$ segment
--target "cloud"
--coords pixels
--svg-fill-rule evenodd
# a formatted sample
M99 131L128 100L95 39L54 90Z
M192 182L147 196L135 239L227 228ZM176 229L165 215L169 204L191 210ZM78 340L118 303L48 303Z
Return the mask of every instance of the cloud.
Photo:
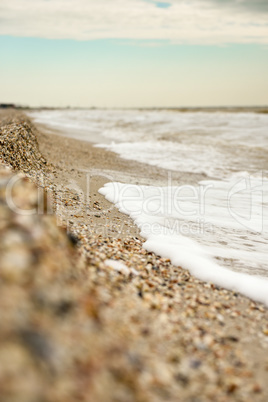
M240 11L246 10L251 12L268 13L268 1L266 0L200 0L203 1L209 2L220 7L239 10Z
M268 13L266 1L258 0L236 0L181 0L159 1L131 0L31 0L1 0L0 7L0 35L7 35L59 39L87 40L112 38L138 40L167 40L171 42L186 44L215 44L238 43L268 43ZM171 5L166 8L163 4Z

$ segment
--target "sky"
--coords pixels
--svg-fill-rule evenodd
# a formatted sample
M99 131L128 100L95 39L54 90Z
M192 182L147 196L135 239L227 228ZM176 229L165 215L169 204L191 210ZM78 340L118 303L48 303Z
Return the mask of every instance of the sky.
M268 0L262 0L94 0L0 0L0 101L32 106L113 107L253 106L268 106Z

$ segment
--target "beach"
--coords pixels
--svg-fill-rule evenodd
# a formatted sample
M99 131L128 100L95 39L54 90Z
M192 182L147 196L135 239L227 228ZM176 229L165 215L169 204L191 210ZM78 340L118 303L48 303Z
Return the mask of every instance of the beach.
M36 243L32 246L24 235L20 240L20 253L37 255L41 247L36 238L34 227L42 226L46 241L40 257L26 267L27 281L13 268L17 265L6 257L1 263L1 286L0 307L5 313L1 332L0 361L3 368L0 374L0 392L5 401L75 401L219 401L266 401L268 397L267 379L268 373L268 361L266 353L268 346L267 307L238 293L195 278L183 267L172 265L169 259L157 256L141 247L144 241L132 219L119 211L97 191L107 182L116 182L157 186L167 179L167 171L159 167L121 158L115 153L103 148L94 147L90 142L72 139L41 124L34 127L27 117L16 112L2 112L0 117L2 121L0 139L5 139L1 144L2 176L12 177L15 172L5 169L8 165L23 173L31 181L20 184L19 193L27 204L28 193L38 189L27 190L27 186L38 186L44 190L51 210L26 219L22 224L15 213L6 214L5 189L1 187L2 207L1 245L9 244L11 255L16 243L10 233L22 225ZM15 141L23 154L25 145L21 146L21 136L13 136L24 125L24 129L33 135L23 163L16 161L17 154L10 156L6 150ZM176 182L196 185L197 175L176 171L172 177ZM36 138L38 146L34 149L31 142ZM200 181L206 177L200 172ZM36 148L41 152L35 157Z

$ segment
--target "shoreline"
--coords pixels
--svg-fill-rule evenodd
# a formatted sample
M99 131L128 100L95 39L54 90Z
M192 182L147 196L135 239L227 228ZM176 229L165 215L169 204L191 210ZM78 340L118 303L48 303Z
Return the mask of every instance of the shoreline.
M264 401L268 399L268 388L266 383L268 363L265 353L268 347L267 326L268 311L260 303L256 303L241 295L195 279L186 270L172 266L169 260L161 258L142 249L141 239L132 220L112 207L96 190L107 181L124 179L131 184L141 179L145 185L164 180L165 171L134 162L122 160L113 153L94 147L89 143L42 132L39 128L36 132L40 152L46 161L54 167L46 180L46 187L60 197L60 207L57 211L60 223L66 226L67 219L73 221L67 228L80 239L79 252L85 262L85 273L95 285L90 287L95 300L91 301L90 320L100 321L99 339L105 339L105 348L93 336L92 345L99 345L98 353L102 354L101 371L90 368L94 386L88 388L96 400L148 401L177 400L177 394L181 395L182 400L189 401L201 394L200 400L228 400L231 396L241 400ZM91 180L90 195L90 206L93 213L86 217L87 204L79 195L79 188L85 193L87 183L81 172L90 168L98 171ZM107 260L118 260L128 268L134 268L138 274L128 276L112 270ZM121 379L124 378L124 390L122 399L108 399L100 388L108 381L111 395L116 396L117 390L122 388ZM107 351L110 347L117 348L113 369L109 365ZM119 371L121 378L110 380L112 370ZM98 357L91 351L88 356L88 365ZM108 225L104 233L96 233L100 224ZM70 207L81 208L79 214L67 212ZM108 379L98 373L108 367ZM73 318L70 324L73 329L77 319ZM136 357L131 360L126 359L129 353ZM182 175L177 174L176 180L182 180ZM86 335L92 337L92 327ZM124 377L123 372L128 372L128 380ZM73 184L73 188L67 188L67 184ZM123 341L123 351L119 345ZM119 234L120 227L125 230ZM109 333L115 329L114 336ZM78 303L78 310L83 305ZM152 172L156 178L151 179ZM75 181L79 187L74 186Z

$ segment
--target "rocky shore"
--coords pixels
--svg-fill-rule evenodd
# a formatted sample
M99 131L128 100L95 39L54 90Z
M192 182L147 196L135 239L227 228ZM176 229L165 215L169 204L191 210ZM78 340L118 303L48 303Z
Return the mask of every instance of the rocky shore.
M0 402L56 402L89 401L151 402L164 401L268 401L268 395L268 323L268 313L265 307L240 295L197 280L181 267L175 267L168 261L142 249L142 241L131 220L113 209L96 191L109 178L99 176L93 180L89 199L81 196L86 182L81 173L89 164L94 171L111 165L116 173L134 177L131 167L111 153L95 148L88 144L37 130L25 116L16 112L5 111L0 114L0 307L1 314L0 333ZM144 167L133 165L133 171Z

